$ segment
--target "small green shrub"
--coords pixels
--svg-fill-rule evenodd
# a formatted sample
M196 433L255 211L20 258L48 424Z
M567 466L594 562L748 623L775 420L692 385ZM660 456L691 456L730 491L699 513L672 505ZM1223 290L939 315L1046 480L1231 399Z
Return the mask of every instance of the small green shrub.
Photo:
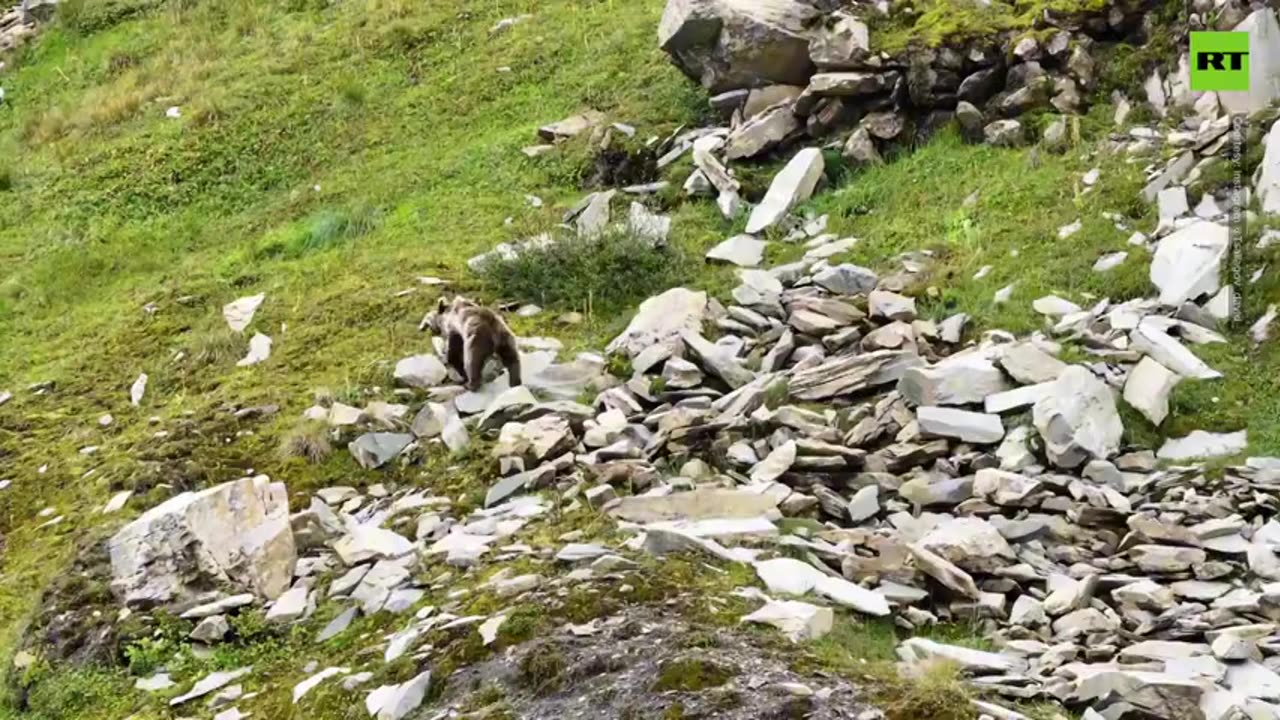
M167 638L143 638L127 646L124 652L131 675L146 676L151 674L168 663L177 652L178 648Z
M541 248L523 250L515 259L490 261L479 272L490 291L513 300L536 303L545 307L584 308L594 311L609 311L625 307L656 292L679 284L690 275L686 252L676 246L652 247L648 240L625 232L612 232L595 239L571 237Z

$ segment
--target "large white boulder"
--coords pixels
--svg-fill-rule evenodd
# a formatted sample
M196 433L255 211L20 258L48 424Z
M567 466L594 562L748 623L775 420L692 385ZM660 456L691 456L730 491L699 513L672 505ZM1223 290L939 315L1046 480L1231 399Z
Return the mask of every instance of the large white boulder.
M668 0L658 31L659 45L685 74L699 82L713 94L739 89L778 84L805 85L814 69L809 56L810 31L806 27L817 12L811 5L795 0Z
M808 200L812 195L825 170L824 159L820 148L805 148L797 153L774 178L764 198L753 210L746 227L747 234L758 234L781 221L791 209Z
M1203 295L1211 295L1217 292L1220 286L1221 263L1227 251L1229 240L1228 227L1213 222L1201 221L1187 226L1161 240L1152 260L1150 268L1150 280L1160 291L1159 301L1165 306L1176 307L1189 300L1194 300Z
M1275 214L1280 213L1280 122L1275 122L1266 138L1264 155L1261 167L1261 172L1257 186L1263 212L1267 214Z
M201 599L211 591L221 589L250 592L267 599L275 599L289 588L297 558L290 522L285 484L271 482L265 475L230 482L203 491L182 493L145 513L108 540L113 576L112 589L128 607L148 607L178 605Z
M1247 32L1250 36L1249 72L1250 78L1249 91L1222 91L1218 93L1220 103L1228 113L1241 113L1250 114L1267 107L1275 100L1280 98L1280 27L1274 9L1264 8L1252 13L1233 29L1238 32Z
M691 290L684 288L673 288L661 294L644 300L625 330L605 348L608 353L624 352L628 357L634 357L647 348L660 344L679 345L681 333L685 331L700 332L703 321L706 316L707 296L705 292Z
M1117 411L1113 392L1106 384L1085 367L1074 364L1066 369L1034 406L1033 419L1036 428L1044 440L1046 453L1053 464L1067 468L1076 467L1090 459L1104 459L1117 453L1123 432L1123 425Z

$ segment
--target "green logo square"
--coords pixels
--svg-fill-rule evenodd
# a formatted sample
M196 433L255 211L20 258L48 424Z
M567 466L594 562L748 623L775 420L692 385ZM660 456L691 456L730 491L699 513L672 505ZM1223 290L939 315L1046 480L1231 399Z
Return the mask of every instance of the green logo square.
M1191 32L1191 88L1196 91L1248 91L1250 83L1249 60L1249 34L1245 32Z

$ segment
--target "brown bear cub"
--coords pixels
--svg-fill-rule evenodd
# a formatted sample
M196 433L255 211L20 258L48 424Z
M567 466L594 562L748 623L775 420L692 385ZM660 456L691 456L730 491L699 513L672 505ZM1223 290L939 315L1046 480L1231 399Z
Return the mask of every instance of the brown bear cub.
M432 333L445 338L447 346L447 363L463 377L468 390L477 390L482 384L485 365L496 354L509 373L510 387L521 385L521 369L516 337L498 314L458 295L451 300L440 298L437 311L429 322Z

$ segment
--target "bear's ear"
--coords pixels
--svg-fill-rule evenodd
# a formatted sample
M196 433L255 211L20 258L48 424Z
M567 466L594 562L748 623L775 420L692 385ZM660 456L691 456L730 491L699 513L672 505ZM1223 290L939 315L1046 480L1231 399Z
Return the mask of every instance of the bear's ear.
M448 299L442 295L438 300L437 309L438 312L444 312L448 309L449 303Z

